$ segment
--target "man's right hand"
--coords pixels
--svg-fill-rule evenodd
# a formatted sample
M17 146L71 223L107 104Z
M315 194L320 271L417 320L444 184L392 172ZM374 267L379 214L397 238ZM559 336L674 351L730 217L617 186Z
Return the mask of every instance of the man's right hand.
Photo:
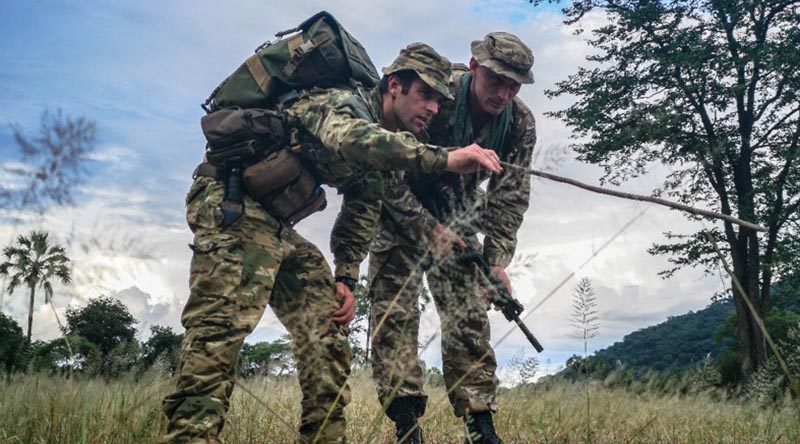
M431 251L435 258L443 258L452 253L454 244L462 249L466 249L466 244L456 233L446 226L440 223L438 223L434 228L431 235Z
M461 148L448 152L448 156L445 171L461 174L469 174L474 173L480 170L487 170L495 174L502 173L502 169L498 155L492 150L484 149L477 144L473 144L466 147Z

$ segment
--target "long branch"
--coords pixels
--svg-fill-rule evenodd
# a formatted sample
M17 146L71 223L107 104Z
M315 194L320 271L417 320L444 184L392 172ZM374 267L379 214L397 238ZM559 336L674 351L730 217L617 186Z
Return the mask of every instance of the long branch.
M572 179L532 169L527 168L501 161L501 166L522 170L529 174L557 182L564 183L596 193L632 200L648 202L664 206L697 215L724 220L752 230L766 232L766 228L731 216L708 210L701 209L686 205L655 197L617 191L588 184Z

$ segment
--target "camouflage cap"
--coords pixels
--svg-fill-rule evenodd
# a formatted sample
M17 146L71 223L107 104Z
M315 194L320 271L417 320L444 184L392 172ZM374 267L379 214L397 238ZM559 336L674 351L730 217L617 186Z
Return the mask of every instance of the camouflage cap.
M382 74L387 75L403 70L414 70L424 83L425 83L437 92L441 94L446 98L452 100L453 96L451 95L449 86L451 74L451 64L449 60L435 51L432 47L424 43L417 42L409 45L405 48L401 50L399 55L389 67L383 68Z
M482 41L473 41L471 45L471 54L478 64L487 68L498 74L512 79L523 84L533 83L534 79L531 70L534 60L532 50L513 34L502 32L494 32L486 35Z

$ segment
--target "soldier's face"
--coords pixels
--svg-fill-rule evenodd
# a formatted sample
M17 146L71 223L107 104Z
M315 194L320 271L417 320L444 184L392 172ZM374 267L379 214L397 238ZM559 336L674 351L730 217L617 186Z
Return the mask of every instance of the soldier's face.
M442 95L435 91L420 79L415 79L411 85L407 93L402 93L402 86L398 80L395 85L390 78L389 88L392 95L392 107L394 118L399 130L410 132L415 135L419 135L428 125L434 116L438 113L440 100L442 99Z
M470 62L470 71L472 76L471 93L472 97L482 112L495 116L499 115L508 105L519 92L521 84L507 77L495 73L485 67L478 65L474 58Z

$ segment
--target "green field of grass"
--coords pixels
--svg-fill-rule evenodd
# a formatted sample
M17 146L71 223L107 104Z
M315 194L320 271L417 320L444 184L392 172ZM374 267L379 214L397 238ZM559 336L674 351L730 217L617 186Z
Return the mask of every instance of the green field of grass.
M496 416L497 430L508 443L800 443L800 414L796 404L769 408L747 403L714 400L704 395L685 396L642 394L596 386L590 387L590 413L587 418L584 386L564 383L540 387L530 386L519 389L503 389L499 397L499 412ZM4 379L0 387L0 443L155 443L166 425L159 403L172 384L170 380L151 376L137 382L131 378L107 382L98 379L86 380L30 375L14 375ZM294 379L257 378L242 382L235 392L223 437L225 444L290 443L296 438L295 425L299 418L299 389ZM352 376L353 399L347 410L349 443L393 443L393 425L382 415L368 372L360 371ZM452 415L443 387L429 389L430 400L422 425L426 444L462 443L463 424Z

